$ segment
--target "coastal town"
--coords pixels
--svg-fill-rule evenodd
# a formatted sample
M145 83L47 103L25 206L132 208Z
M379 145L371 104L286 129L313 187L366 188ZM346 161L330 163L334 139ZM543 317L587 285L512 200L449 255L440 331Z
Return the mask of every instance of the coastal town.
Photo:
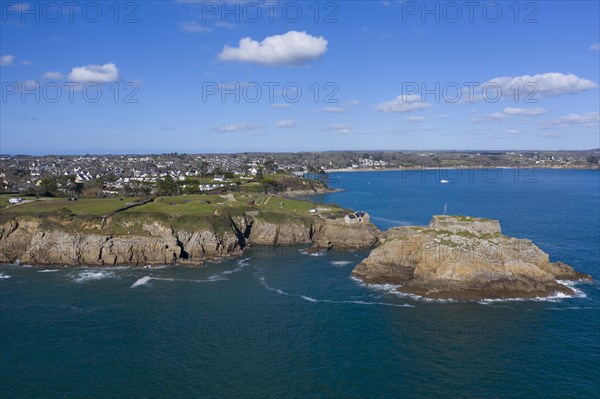
M445 151L441 152L395 151L376 151L372 152L340 151L286 153L189 154L123 155L52 155L40 156L18 155L0 155L0 192L24 195L87 197L100 197L124 195L134 195L194 193L225 188L252 181L269 179L276 175L296 177L312 176L318 179L325 178L327 172L346 171L405 169L504 168L557 168L594 169L599 167L599 149L584 151L480 151Z

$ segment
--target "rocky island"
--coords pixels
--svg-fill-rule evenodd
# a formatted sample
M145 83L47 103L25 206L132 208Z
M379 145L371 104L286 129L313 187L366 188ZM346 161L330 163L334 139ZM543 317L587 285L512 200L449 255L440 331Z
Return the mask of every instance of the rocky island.
M428 226L393 227L382 235L380 245L371 252L369 256L354 268L352 275L367 283L378 284L386 283L399 285L398 291L428 298L451 298L473 300L489 298L528 298L551 295L557 292L572 295L574 291L556 280L591 280L590 276L576 271L571 267L561 262L549 262L549 256L529 240L509 237L502 234L499 221L465 216L434 216Z

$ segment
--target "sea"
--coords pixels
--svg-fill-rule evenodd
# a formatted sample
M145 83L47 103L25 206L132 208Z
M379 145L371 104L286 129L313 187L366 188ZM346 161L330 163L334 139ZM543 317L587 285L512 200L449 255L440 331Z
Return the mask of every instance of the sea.
M329 202L369 213L377 227L427 224L433 214L460 214L499 219L504 234L530 239L555 260L560 260L593 277L595 281L571 283L575 296L555 295L526 300L436 301L400 294L393 285L367 286L351 277L353 267L368 255L368 251L333 251L310 255L303 247L253 247L240 258L228 259L197 268L180 266L136 267L88 267L0 266L0 398L544 398L600 398L600 171L594 170L488 169L330 173L329 184L345 191L314 197L315 202Z

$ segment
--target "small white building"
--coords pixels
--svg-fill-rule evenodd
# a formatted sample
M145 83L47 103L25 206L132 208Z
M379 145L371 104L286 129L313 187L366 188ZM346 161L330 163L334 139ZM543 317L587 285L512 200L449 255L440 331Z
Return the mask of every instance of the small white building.
M223 175L214 175L213 180L213 181L218 182L224 182L226 181L226 177Z
M368 213L364 212L355 212L350 214L349 214L344 217L344 221L346 224L365 223L369 223L370 221L370 217Z
M23 201L24 200L20 197L12 197L14 198L9 198L9 203L12 204L17 204Z

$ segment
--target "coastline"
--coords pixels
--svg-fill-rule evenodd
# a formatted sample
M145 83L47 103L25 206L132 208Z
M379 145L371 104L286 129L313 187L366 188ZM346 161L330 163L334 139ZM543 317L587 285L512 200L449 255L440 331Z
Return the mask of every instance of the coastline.
M327 173L337 173L360 172L377 172L400 171L431 170L464 170L499 169L528 169L551 170L600 170L600 166L590 167L586 167L576 166L572 167L558 166L548 166L542 167L525 165L527 166L491 166L480 165L478 166L449 166L427 167L405 167L383 168L349 168L327 169L323 169Z

